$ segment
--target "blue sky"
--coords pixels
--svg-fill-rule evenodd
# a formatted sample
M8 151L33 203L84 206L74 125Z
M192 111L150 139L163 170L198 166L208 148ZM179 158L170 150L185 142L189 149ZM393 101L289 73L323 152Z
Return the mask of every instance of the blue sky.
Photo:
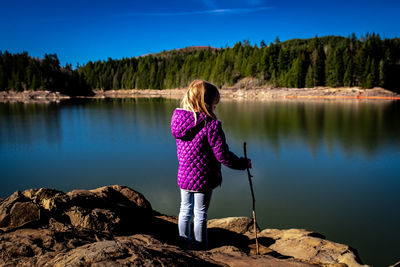
M215 47L233 46L236 42L248 39L252 45L264 39L267 44L274 41L277 35L281 41L296 38L311 38L315 36L336 35L347 36L354 32L358 37L366 33L378 33L384 38L400 37L399 31L400 27L400 0L340 0L336 1L322 0L252 0L248 1L230 0L192 0L164 1L153 0L127 1L119 0L109 1L99 0L95 1L57 0L1 0L0 5L0 50L14 53L26 51L33 57L43 57L45 53L57 53L62 65L68 62L75 66L78 61L81 65L91 60L105 60L109 57L114 59L135 56L194 45L209 45Z

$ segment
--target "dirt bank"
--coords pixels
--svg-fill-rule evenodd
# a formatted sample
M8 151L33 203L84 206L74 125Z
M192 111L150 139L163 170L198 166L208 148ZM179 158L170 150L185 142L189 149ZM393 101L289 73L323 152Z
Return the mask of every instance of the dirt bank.
M356 87L350 87L332 88L326 87L304 88L277 88L255 87L227 87L220 90L222 99L241 100L262 100L285 99L291 100L296 99L353 99L400 100L400 94L381 88L363 89ZM78 97L81 98L124 98L147 97L159 97L177 99L182 98L186 90L185 88L179 88L175 89L165 89L161 90L153 89L131 89L109 90L101 90L97 89L93 91L95 95L88 97ZM42 91L26 91L20 92L6 91L0 93L0 102L15 102L34 103L38 102L42 103L55 102L65 99L69 99L69 96L63 95L58 92Z
M18 92L13 91L9 90L11 91L0 91L0 103L5 103L9 102L11 103L15 102L32 103L43 103L58 102L61 100L70 98L69 96L61 94L60 92L53 92L45 90L41 90L37 91L29 90Z
M382 88L364 89L355 87L351 88L331 88L327 87L305 88L271 88L256 87L252 88L226 88L219 90L223 99L231 99L244 100L242 99L255 100L284 99L357 99L400 99L400 95L388 90ZM107 91L99 90L95 90L95 98L118 98L141 97L156 97L177 98L182 98L186 89L174 89L154 90L150 89L142 90L135 90L111 90Z

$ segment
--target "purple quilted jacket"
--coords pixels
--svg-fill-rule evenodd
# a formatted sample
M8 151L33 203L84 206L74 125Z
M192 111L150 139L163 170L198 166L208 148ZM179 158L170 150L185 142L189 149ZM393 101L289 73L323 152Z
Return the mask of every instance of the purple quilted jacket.
M220 185L222 181L221 170L221 163L230 168L242 170L246 169L247 165L247 160L243 158L238 158L235 154L230 151L225 139L224 133L222 129L221 122L208 116L203 113L197 113L197 118L196 125L193 112L181 109L176 109L173 114L171 122L171 129L172 135L176 138L177 150L177 155L179 163L178 176L177 178L179 187L183 189L195 191L204 191L212 189Z

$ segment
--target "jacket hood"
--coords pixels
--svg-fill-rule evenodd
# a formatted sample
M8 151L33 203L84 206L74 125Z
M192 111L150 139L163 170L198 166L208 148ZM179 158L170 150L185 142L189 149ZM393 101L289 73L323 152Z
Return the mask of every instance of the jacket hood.
M197 118L196 122L194 115L192 111L185 110L181 109L176 109L173 114L171 121L171 131L173 136L177 139L187 140L191 140L204 126L207 118L207 114L196 112Z

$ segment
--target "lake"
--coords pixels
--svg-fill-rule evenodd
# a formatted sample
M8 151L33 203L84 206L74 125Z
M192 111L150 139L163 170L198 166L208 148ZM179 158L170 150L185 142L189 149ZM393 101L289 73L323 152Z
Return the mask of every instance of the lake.
M330 240L349 245L357 249L363 262L376 266L387 266L400 260L400 233L399 228L400 208L400 102L362 101L233 101L225 100L217 106L217 115L222 122L230 149L238 155L243 155L243 141L247 142L248 155L253 161L252 173L256 199L257 220L261 228L307 228L323 234ZM177 161L175 141L170 132L170 121L173 110L180 104L178 100L154 98L134 98L130 99L77 99L48 104L0 103L0 197L4 198L17 190L46 187L67 191L80 188L91 189L110 184L126 185L144 194L155 210L171 215L177 215L179 206L179 190L176 184ZM230 170L223 166L223 185L215 190L209 213L209 218L236 216L252 216L251 196L246 172Z

